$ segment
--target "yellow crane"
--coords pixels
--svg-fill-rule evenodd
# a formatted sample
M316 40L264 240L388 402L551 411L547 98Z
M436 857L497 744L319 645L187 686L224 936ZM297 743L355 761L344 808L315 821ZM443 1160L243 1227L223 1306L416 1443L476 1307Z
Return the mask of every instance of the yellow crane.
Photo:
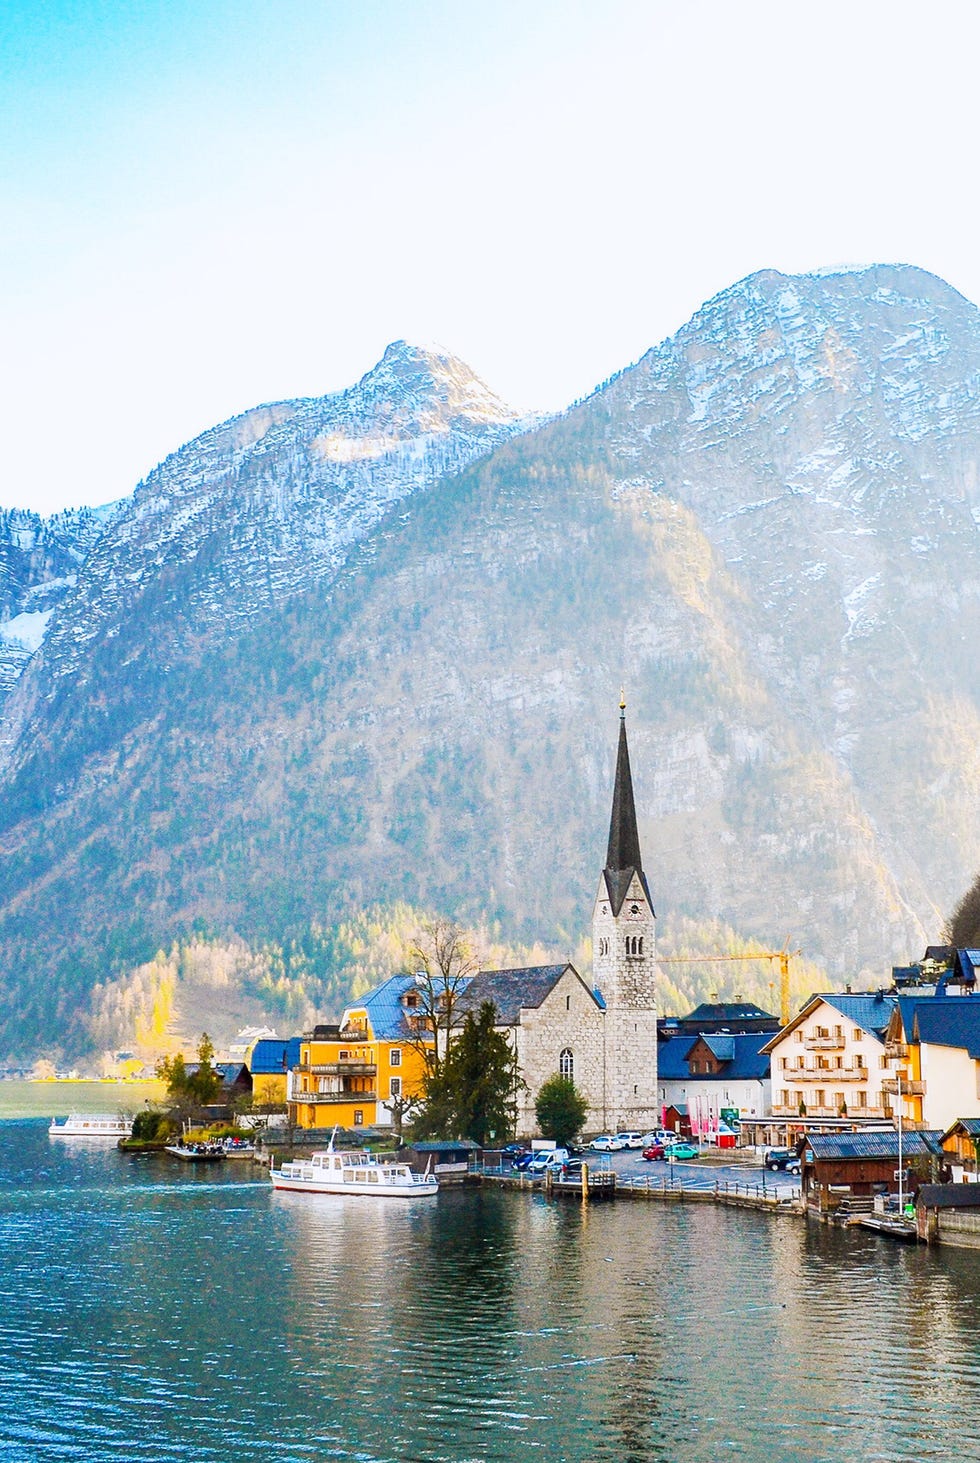
M785 1027L789 1023L790 1015L789 963L791 958L802 954L801 948L790 952L788 939L782 950L775 952L761 952L745 954L706 955L683 957L658 957L657 964L676 963L700 963L767 959L771 961L779 961L780 977L780 1015L781 1025Z

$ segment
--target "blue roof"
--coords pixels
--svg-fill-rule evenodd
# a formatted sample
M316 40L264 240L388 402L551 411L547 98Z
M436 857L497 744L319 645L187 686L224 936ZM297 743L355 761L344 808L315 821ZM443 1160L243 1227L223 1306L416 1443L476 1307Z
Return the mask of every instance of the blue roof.
M972 1118L962 1118L957 1120L948 1127L943 1135L944 1139L960 1128L966 1135L972 1138L980 1137L980 1116Z
M373 1039L378 1040L394 1040L405 1039L409 1036L404 1017L405 1009L401 1003L401 998L408 991L416 987L415 977L410 974L399 974L393 976L365 995L361 1000L348 1002L347 1011L365 1009Z
M256 1042L252 1050L250 1064L252 1075L270 1075L284 1073L299 1064L301 1037L293 1037L288 1039L270 1038L263 1038Z
M899 1137L897 1129L807 1134L806 1143L817 1160L898 1159ZM902 1159L931 1154L941 1154L940 1139L942 1135L936 1130L912 1130L902 1132Z
M980 1058L980 998L967 995L932 995L928 996L899 996L899 1007L906 1040L963 1049L974 1059Z
M689 1034L659 1040L657 1049L658 1078L663 1080L728 1081L741 1079L758 1080L767 1078L770 1073L770 1058L760 1050L771 1038L771 1033L754 1032L725 1034L721 1036L711 1033L691 1039ZM694 1046L703 1039L719 1061L723 1062L722 1070L717 1074L691 1073L687 1060ZM731 1056L722 1055L731 1049Z
M881 991L861 993L821 993L821 998L856 1026L880 1038L886 1029L897 999L895 995Z

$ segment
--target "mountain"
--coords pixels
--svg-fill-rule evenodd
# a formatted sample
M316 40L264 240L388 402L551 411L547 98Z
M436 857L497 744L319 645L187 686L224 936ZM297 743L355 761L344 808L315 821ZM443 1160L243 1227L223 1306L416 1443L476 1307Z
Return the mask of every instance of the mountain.
M40 643L56 607L77 582L78 570L115 511L115 504L101 508L69 510L45 519L34 513L17 510L0 510L0 707Z
M980 315L943 281L906 265L795 278L763 271L715 297L682 330L557 419L523 422L453 359L399 345L349 393L255 409L174 453L118 510L95 543L3 708L0 1051L81 1050L121 1035L138 986L158 1013L191 940L242 949L231 983L264 1012L335 1009L344 992L338 927L400 903L483 922L502 939L570 953L586 926L604 846L619 691L625 685L641 837L664 949L698 950L697 928L778 948L788 936L834 980L878 979L932 937L980 864L975 810L980 686L973 655L980 589L977 494ZM770 971L714 967L718 988L764 990ZM673 965L664 990L683 984Z

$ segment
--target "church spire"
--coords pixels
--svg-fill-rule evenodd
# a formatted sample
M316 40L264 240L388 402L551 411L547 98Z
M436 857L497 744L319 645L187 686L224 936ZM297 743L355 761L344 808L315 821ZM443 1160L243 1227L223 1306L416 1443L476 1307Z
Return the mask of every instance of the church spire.
M634 873L639 876L652 909L646 878L643 871L638 833L625 721L625 699L621 697L619 741L606 864L604 875L614 915L618 915Z

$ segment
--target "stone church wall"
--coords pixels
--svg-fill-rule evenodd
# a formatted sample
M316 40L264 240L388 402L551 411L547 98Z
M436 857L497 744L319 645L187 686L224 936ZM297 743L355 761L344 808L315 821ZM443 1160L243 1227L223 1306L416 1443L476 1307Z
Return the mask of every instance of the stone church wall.
M538 1128L533 1104L543 1083L558 1073L560 1054L565 1047L573 1052L573 1081L595 1112L601 1113L603 1097L603 1014L585 983L571 971L567 970L539 1008L523 1010L518 1035L518 1061L527 1089L520 1097L518 1131L525 1135L535 1135ZM601 1124L601 1116L593 1122L591 1114L586 1125L594 1132Z

